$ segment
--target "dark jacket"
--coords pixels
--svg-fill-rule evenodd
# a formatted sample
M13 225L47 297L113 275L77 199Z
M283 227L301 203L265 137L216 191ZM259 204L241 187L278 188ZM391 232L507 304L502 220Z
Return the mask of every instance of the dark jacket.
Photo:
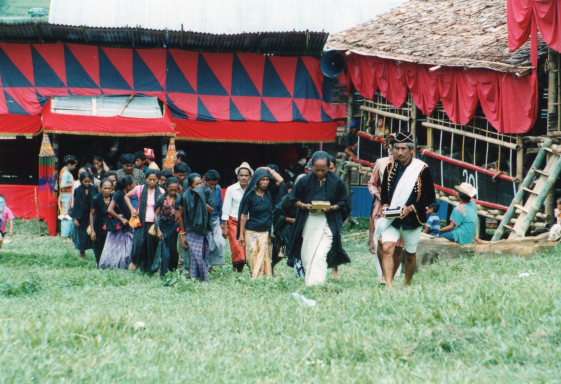
M184 209L184 218L183 216L186 231L193 231L202 235L212 231L211 220L211 216L208 211L206 205L213 206L213 196L214 192L208 186L204 186L186 190L183 194L181 204Z
M107 212L108 205L105 204L104 199L102 193L98 193L92 200L92 204L91 208L94 209L94 230L98 236L102 236L106 235L107 229L107 225L110 220L110 217Z
M328 172L326 182L326 186L327 200L333 205L337 205L342 208L326 213L326 219L333 236L333 240L331 249L328 254L327 259L328 266L332 268L342 264L350 262L350 258L343 248L341 236L344 222L348 216L349 200L346 186L343 181L332 172ZM304 176L293 188L294 193L290 193L290 202L293 206L297 201L307 204L311 203L313 198L313 194L319 184L314 174ZM302 244L302 236L304 227L310 211L299 209L288 249L289 265L295 258L300 259Z
M294 223L286 222L286 218L296 218L297 216L298 210L292 202L291 196L287 194L283 197L273 210L273 226L274 230L273 249L273 258L276 260L281 251L286 254L286 250L290 243L290 239L294 228ZM293 257L288 263L289 265L293 265Z
M413 205L416 211L401 219L398 218L393 220L391 225L397 228L402 228L405 230L411 230L425 225L427 221L426 211L426 207L435 202L436 198L432 176L429 168L425 167L420 173L413 189L407 201L406 205ZM405 168L397 161L393 161L388 164L382 181L381 192L381 204L391 204L393 193L402 174Z
M73 206L70 215L72 218L77 220L81 223L85 223L89 222L89 216L93 198L97 193L96 187L92 186L89 188L89 192L87 195L85 188L81 185L74 190Z
M255 193L258 186L259 181L265 177L269 178L270 182L267 192L270 196L271 185L274 181L270 173L263 169L257 169L248 184L245 191L239 206L238 219L237 239L240 235L240 228L239 223L241 223L241 219L242 213L247 209L250 202L250 196ZM271 216L272 214L272 209L275 204L271 196L272 205L271 210Z

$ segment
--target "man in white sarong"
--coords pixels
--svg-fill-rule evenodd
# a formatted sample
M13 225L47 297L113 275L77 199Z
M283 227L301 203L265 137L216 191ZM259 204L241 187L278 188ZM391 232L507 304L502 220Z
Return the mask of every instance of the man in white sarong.
M433 182L430 170L425 162L413 157L414 153L414 145L411 134L399 132L394 143L394 158L388 165L382 181L381 193L382 217L377 220L373 243L377 245L380 238L382 243L382 268L387 286L391 288L397 268L401 263L401 256L394 252L397 240L401 237L404 242L404 254L406 258L406 285L410 284L416 268L416 252L421 233L426 223L426 207L436 200ZM391 217L386 214L386 209L399 209L399 216Z
M328 268L334 268L351 260L343 248L342 237L343 223L347 216L349 201L346 186L342 180L334 173L328 171L330 163L329 155L322 151L316 151L311 158L313 173L305 176L295 185L293 190L289 195L291 204L298 208L298 212L288 247L288 256L294 259L301 259L305 272L305 282L307 286L321 285L326 282Z

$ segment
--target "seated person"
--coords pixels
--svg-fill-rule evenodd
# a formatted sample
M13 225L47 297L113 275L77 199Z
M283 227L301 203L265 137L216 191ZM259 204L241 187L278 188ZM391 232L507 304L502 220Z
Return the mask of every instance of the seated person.
M438 237L440 233L440 218L437 213L441 207L436 201L428 206L426 211L428 219L424 231L424 233L428 234L432 236Z
M476 235L476 230L478 223L478 219L477 206L473 199L477 194L477 190L472 185L464 182L454 188L459 191L460 203L453 211L450 218L450 224L440 230L440 237L444 238L462 245L473 243Z
M349 132L345 136L345 148L344 153L351 157L357 157L358 141L358 137L357 132L358 134L359 126L357 120L352 119L350 123L349 128Z
M561 237L561 197L556 200L557 207L554 211L556 222L551 228L549 232L549 241L556 242L557 240L558 242Z

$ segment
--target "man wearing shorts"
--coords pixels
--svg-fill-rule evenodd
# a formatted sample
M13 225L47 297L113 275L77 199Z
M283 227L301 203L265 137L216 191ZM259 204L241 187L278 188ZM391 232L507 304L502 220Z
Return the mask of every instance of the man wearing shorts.
M410 284L416 268L416 252L421 233L427 221L426 212L426 207L434 202L436 198L431 173L426 163L413 157L415 151L411 133L398 132L394 144L393 159L387 166L382 182L381 191L382 217L376 221L375 244L381 237L382 247L382 268L385 281L388 287L392 287L394 274L401 260L395 260L394 252L397 240L401 237L404 242L404 254L406 258L406 285ZM387 208L398 209L399 216L391 217L385 213Z

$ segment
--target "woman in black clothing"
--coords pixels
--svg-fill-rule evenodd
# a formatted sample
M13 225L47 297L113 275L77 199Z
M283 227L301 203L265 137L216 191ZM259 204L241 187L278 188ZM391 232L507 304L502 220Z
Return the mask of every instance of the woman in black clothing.
M101 181L107 177L106 172L109 171L109 167L105 163L103 157L95 154L92 158L92 163L89 169L92 175L92 181L94 185L97 189L101 191Z
M99 266L100 258L105 244L107 233L107 223L110 217L107 210L111 202L111 197L113 190L113 183L109 179L104 179L100 185L101 193L96 195L93 199L90 214L90 224L91 232L90 236L93 243L93 249L96 260L96 264Z
M181 196L177 193L179 189L179 183L178 179L174 177L170 177L166 182L167 186L167 191L158 200L156 206L156 226L157 232L160 242L158 249L159 255L156 256L157 263L160 271L160 275L163 276L169 271L174 271L178 265L178 251L177 247L179 222L179 211Z
M87 233L87 229L89 224L90 212L93 197L97 193L92 184L92 175L88 172L82 172L79 177L81 185L75 189L74 194L73 205L70 216L72 217L75 228L73 237L76 249L80 250L80 257L85 259L85 250L91 248L91 243Z
M130 210L124 200L124 195L134 188L134 183L131 176L126 176L119 179L115 187L116 191L113 195L107 211L111 218L107 223L107 236L99 264L99 268L123 269L127 269L131 262L131 257L133 233L129 225L129 220L131 216Z
M274 262L274 258L275 250L277 250L285 255L288 253L287 250L294 227L298 210L292 203L290 195L285 195L275 207L273 211L273 220L274 234L275 236L273 240L273 264ZM304 276L304 270L300 259L290 257L287 261L288 266L293 267L295 276L299 278Z
M152 266L159 239L155 235L151 234L151 229L155 222L156 217L155 213L157 200L166 192L157 184L161 172L151 169L146 171L144 184L136 186L133 190L127 193L124 198L130 210L133 217L137 217L141 221L141 226L134 229L133 236L132 264L129 268L133 271L140 267L143 272L151 273ZM134 195L138 200L138 209L133 207L131 199Z
M264 276L272 276L272 246L271 237L272 221L273 201L268 189L272 176L266 169L261 168L256 171L245 192L240 204L239 213L240 215L238 240L242 246L246 246L246 258L250 268L252 279L260 278Z

